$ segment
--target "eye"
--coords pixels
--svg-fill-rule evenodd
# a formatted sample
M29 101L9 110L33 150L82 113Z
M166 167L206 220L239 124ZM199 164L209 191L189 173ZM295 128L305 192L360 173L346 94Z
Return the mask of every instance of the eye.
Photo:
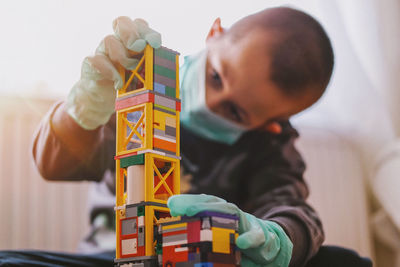
M213 69L211 72L210 77L211 75L211 82L214 88L219 89L222 87L222 81L220 76L218 72Z

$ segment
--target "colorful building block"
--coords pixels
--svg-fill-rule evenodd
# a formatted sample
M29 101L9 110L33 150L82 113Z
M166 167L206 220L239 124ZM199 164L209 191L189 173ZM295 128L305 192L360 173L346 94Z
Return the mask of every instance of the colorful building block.
M234 244L237 237L238 220L236 216L212 212L204 212L191 217L172 218L166 204L169 197L180 193L180 126L179 121L181 106L179 98L179 53L164 47L156 50L147 45L135 70L126 70L121 67L120 74L124 82L123 88L118 91L115 108L117 125L116 152L115 158L116 164L116 257L114 261L117 266L144 267L168 266L173 267L205 267L212 266L219 267L238 266L240 258Z

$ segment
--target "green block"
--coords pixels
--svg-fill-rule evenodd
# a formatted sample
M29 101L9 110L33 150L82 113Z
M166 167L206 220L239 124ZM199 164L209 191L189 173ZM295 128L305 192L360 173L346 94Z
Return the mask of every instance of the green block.
M168 96L176 98L176 90L177 89L166 86L165 89L165 94Z
M140 155L129 156L131 157L121 158L120 161L120 166L121 168L125 168L134 165L144 165L144 154L138 154Z
M164 66L155 65L154 68L155 73L169 78L175 80L176 78L176 72L173 70L163 67Z
M162 244L158 243L157 243L156 247L155 251L156 249L156 254L158 255L162 255Z
M155 51L155 55L165 59L169 60L173 62L175 62L176 56L174 53L164 50L161 48L153 50Z
M140 216L144 216L145 214L145 206L138 206L138 211L137 209L138 218Z

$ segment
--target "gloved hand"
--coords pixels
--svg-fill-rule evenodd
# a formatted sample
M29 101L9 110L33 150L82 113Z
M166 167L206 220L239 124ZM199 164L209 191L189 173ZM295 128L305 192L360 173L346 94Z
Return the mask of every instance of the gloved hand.
M175 195L169 198L167 204L170 210L171 216L193 216L202 211L212 211L230 214L236 214L239 218L239 235L236 241L237 247L241 249L242 253L241 265L246 267L259 266L276 267L274 266L284 267L288 266L291 258L292 250L293 245L289 238L281 227L276 223L271 221L259 219L252 215L241 211L235 204L229 203L222 199L214 196L202 194L198 195L183 194L181 195Z
M92 130L107 123L114 111L115 103L116 91L122 88L123 82L117 68L119 64L125 68L130 70L135 68L140 60L130 57L131 52L142 52L148 42L153 48L159 48L161 45L161 35L148 27L148 23L140 18L133 21L127 17L119 17L113 21L114 35L110 35L104 38L97 49L94 56L90 56L85 58L82 64L81 75L80 79L73 87L69 94L66 105L68 114L82 127L87 130Z

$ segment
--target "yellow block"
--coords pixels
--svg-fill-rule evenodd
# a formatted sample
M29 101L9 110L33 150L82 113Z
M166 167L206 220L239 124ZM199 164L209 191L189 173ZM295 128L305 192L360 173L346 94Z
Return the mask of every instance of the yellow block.
M145 237L145 256L154 256L156 255L155 251L154 234L154 227L152 226L156 225L155 211L169 212L169 209L166 207L148 206L145 206Z
M176 127L176 123L177 119L175 115L169 114L158 110L154 110L154 128L164 131L165 131L165 126L167 125L172 127Z
M166 230L178 228L183 227L187 227L187 223L181 223L177 224L170 225L164 226L162 226L162 230Z
M144 55L146 59L145 64L145 89L149 90L153 90L153 66L154 50L150 45L146 45Z
M231 229L226 229L217 227L213 227L211 228L212 232L212 238L213 236L212 246L212 251L218 253L222 253L229 254L230 252L230 234L235 232Z
M176 98L180 98L180 94L179 79L179 55L176 55Z

